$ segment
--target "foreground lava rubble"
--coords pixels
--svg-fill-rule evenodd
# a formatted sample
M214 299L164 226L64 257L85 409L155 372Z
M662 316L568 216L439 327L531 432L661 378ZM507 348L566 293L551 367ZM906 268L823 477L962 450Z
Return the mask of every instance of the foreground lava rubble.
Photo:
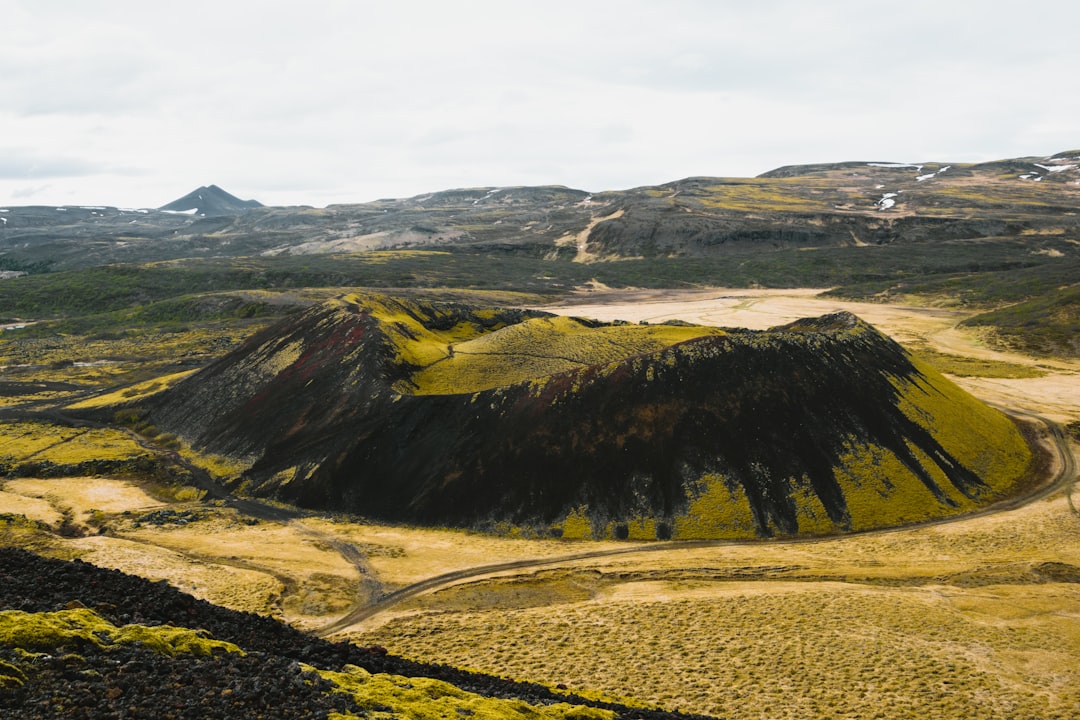
M514 681L442 665L416 662L393 656L382 648L330 642L303 633L269 617L226 609L185 594L162 581L156 582L82 562L48 559L20 549L0 548L0 609L34 613L86 607L115 625L170 625L207 630L215 639L234 643L247 654L221 652L205 657L190 655L166 656L135 644L100 647L88 642L31 657L10 646L0 645L0 662L18 668L27 679L20 685L0 687L0 718L64 718L287 719L327 718L331 712L366 714L348 695L332 692L333 684L300 664L337 671L351 664L373 673L432 678L487 697L518 699L536 705L562 702L612 710L620 720L688 720L705 716L628 707L553 691L542 685Z

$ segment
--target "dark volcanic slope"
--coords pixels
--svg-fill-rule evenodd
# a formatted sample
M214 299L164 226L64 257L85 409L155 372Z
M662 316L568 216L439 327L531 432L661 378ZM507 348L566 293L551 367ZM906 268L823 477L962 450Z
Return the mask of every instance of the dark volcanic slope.
M199 216L222 216L235 215L254 208L263 207L257 200L242 200L225 191L216 185L211 185L198 188L190 193L159 208L163 211L184 212L192 211Z
M507 523L539 530L603 536L713 537L862 529L937 517L969 509L1007 492L1025 471L1031 454L1012 423L913 361L902 348L851 315L838 314L762 332L683 327L605 325L521 311L351 296L292 317L158 397L150 411L153 422L208 452L242 458L252 463L236 487L314 508L345 509L382 520L475 526Z

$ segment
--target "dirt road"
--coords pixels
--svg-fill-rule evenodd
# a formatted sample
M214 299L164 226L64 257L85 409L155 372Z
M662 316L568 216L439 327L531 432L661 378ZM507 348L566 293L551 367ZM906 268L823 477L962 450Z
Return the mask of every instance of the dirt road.
M585 296L571 303L543 308L547 311L608 321L619 320L655 323L676 319L708 325L764 329L805 317L844 310L858 315L902 343L924 343L942 352L1033 365L1036 360L980 347L975 335L958 330L955 325L969 313L939 308L852 302L820 297L820 289L787 290L609 291ZM1014 509L1072 485L1076 480L1076 463L1069 442L1057 420L1080 416L1080 368L1070 362L1042 364L1052 379L1042 383L1056 400L1050 403L1052 418L1034 411L1033 404L1043 408L1047 403L1022 402L1009 409L1017 394L1003 391L1003 386L984 382L986 378L955 378L961 385L1009 414L1043 425L1046 445L1054 458L1050 478L1029 493L963 516L931 521L927 525L947 523ZM689 548L755 543L761 540L725 540L720 541L658 542L620 549L579 553L556 557L484 565L435 576L386 594L374 603L355 609L318 632L323 637L348 630L412 598L467 581L518 571L529 571L556 564L620 555ZM778 542L830 542L832 538L808 538ZM908 526L869 532L884 533L912 529ZM1022 385L1043 378L1016 380Z
M674 541L646 543L625 548L590 551L540 559L530 559L479 566L443 574L417 582L382 596L374 603L359 607L321 629L315 634L325 637L352 629L410 599L468 581L473 581L516 571L531 571L553 565L614 556L697 548L756 544L768 540L744 540ZM880 534L906 531L916 528L962 521L1015 509L1044 498L1063 489L1071 487L1077 480L1077 464L1068 439L1061 426L1046 418L1022 411L1012 411L1002 408L1006 413L1041 424L1044 429L1043 444L1052 457L1050 464L1051 474L1046 480L1023 495L1005 500L972 513L905 526L866 531L859 534ZM836 542L836 537L789 538L772 541L778 543L799 544Z

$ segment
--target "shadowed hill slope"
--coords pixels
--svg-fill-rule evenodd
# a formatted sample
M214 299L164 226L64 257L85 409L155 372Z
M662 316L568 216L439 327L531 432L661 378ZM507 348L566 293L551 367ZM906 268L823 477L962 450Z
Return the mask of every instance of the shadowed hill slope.
M520 310L349 296L289 318L153 400L151 420L203 451L245 459L250 468L232 484L239 490L317 508L344 509L382 520L561 533L565 536L710 538L855 530L918 521L967 511L1007 494L1026 471L1032 455L1014 423L914 361L901 347L850 314L831 315L765 331L597 323Z
M270 618L221 608L181 592L171 586L84 563L48 559L20 550L0 547L0 717L23 719L198 718L202 720L272 718L283 720L372 717L438 718L471 716L515 720L708 720L705 716L634 707L452 667L398 658L379 647L366 648L314 638Z

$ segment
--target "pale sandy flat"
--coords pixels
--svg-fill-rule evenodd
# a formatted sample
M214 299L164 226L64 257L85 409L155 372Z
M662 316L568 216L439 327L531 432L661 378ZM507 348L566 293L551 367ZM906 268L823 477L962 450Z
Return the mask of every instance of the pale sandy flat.
M351 566L338 552L288 524L265 522L250 526L237 522L234 516L222 514L191 523L182 527L166 526L161 528L145 525L139 529L125 532L131 537L207 559L221 558L234 562L248 563L276 572L300 577L316 573L336 574L356 580L356 575Z
M164 580L185 592L210 602L235 609L269 614L273 609L272 599L282 593L282 584L269 573L195 560L182 553L151 544L112 537L91 536L70 541L73 548L79 551L83 560L103 567L113 568L152 580Z
M0 513L9 513L24 516L31 520L37 520L54 526L63 521L62 513L58 512L49 500L6 490L0 490Z
M938 308L844 301L821 296L822 289L718 289L708 290L606 291L598 295L599 302L590 302L591 295L583 295L568 303L542 307L546 311L609 321L619 319L635 322L657 323L675 319L715 326L765 329L806 317L812 317L840 311L849 311L901 340L906 332L922 336L926 331L950 328L967 314L958 311Z
M5 485L6 492L33 498L43 498L58 510L68 509L79 515L85 515L91 510L99 510L105 513L114 513L144 511L165 507L165 503L154 499L133 483L123 480L95 477L68 477L64 478L22 478L9 480Z

